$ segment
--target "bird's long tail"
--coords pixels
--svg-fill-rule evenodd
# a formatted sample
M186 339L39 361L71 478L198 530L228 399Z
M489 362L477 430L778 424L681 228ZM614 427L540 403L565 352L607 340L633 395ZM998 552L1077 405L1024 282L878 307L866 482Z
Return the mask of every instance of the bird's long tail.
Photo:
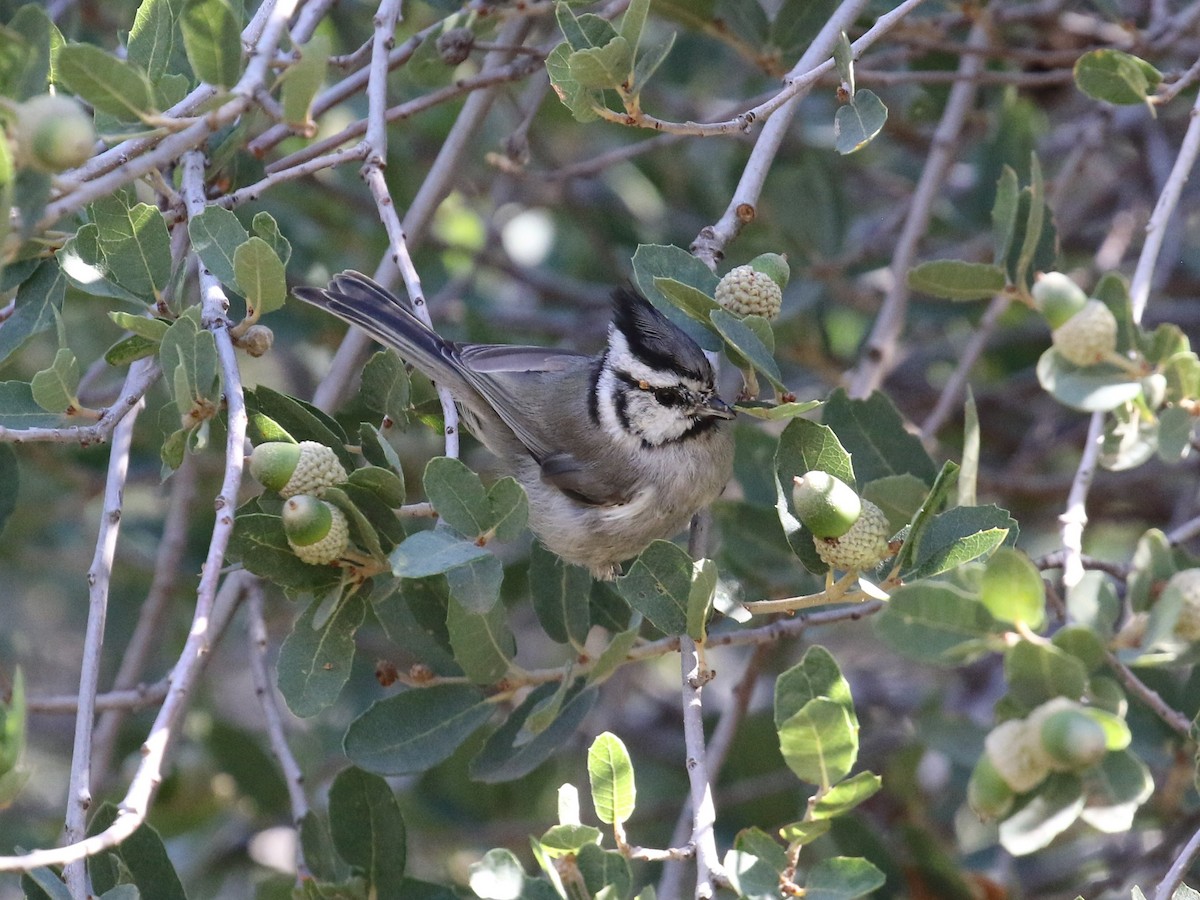
M298 287L293 290L294 295L304 301L321 308L364 331L379 342L396 350L400 356L434 380L449 388L453 394L464 389L475 393L462 376L455 346L438 335L415 316L409 304L361 273L349 269L333 277L326 288Z

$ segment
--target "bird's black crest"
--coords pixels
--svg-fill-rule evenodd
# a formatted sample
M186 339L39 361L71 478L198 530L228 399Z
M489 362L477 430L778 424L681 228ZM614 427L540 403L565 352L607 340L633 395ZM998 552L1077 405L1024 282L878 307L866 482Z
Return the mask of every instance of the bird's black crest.
M671 322L643 296L631 287L620 287L613 292L615 326L625 338L632 353L651 368L674 372L701 382L711 382L713 377L712 369L703 351L692 338Z

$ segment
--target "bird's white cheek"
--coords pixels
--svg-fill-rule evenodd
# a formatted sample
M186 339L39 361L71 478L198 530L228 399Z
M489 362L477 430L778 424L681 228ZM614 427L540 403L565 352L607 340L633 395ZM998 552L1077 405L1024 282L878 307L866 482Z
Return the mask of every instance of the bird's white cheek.
M678 411L658 404L646 394L638 392L632 394L628 402L628 414L632 430L641 438L650 444L655 445L675 440L684 434L688 426L688 421Z

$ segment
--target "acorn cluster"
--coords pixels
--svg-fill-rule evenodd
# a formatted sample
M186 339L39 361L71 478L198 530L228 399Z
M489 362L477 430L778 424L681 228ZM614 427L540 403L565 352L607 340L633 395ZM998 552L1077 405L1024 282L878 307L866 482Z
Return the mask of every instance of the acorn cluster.
M832 568L848 571L866 571L876 568L889 554L889 524L886 516L877 505L861 497L847 484L829 473L813 470L794 480L793 503L797 516L811 531L817 556Z
M1016 795L1032 790L1053 772L1079 772L1097 765L1108 751L1108 736L1103 725L1080 703L1065 697L1056 697L1033 709L1026 718L1006 720L995 727L985 739L985 751L976 766L968 784L968 805L983 819L1003 818L1013 806Z
M1104 362L1116 352L1118 326L1115 316L1105 303L1096 299L1089 299L1082 289L1062 272L1041 273L1033 286L1031 293L1038 308L1051 327L1053 345L1062 357L1077 366L1084 367Z
M256 446L250 458L250 474L263 486L276 492L286 500L281 515L283 526L289 546L299 559L311 565L328 565L340 558L349 545L349 524L342 510L320 498L327 488L347 480L347 473L332 449L315 441L296 442L266 442Z

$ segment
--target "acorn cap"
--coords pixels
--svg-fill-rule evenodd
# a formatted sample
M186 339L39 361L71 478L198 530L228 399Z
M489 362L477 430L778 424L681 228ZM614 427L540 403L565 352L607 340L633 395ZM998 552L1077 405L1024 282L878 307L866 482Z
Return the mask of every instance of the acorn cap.
M1032 728L1025 719L1010 719L998 724L985 738L985 751L987 757L1001 777L1015 793L1023 793L1032 789L1042 782L1051 770L1051 760L1042 745L1036 728Z
M301 494L289 498L284 504L281 515L284 529L290 544L302 547L317 543L329 534L333 524L332 506L310 495Z
M1176 572L1167 582L1160 597L1160 601L1167 591L1177 592L1179 596L1179 607L1176 621L1173 627L1173 633L1183 640L1191 642L1200 640L1200 569L1192 568Z
M281 490L289 481L298 463L301 449L299 444L288 442L265 442L255 447L251 455L249 467L251 476L266 488L276 491Z
M346 516L341 509L307 494L298 494L287 499L282 512L282 519L289 546L298 559L310 565L328 565L337 561L349 547L349 525Z
M814 470L794 479L793 499L795 511L802 522L819 538L837 538L845 534L860 516L862 509L862 502L855 490L834 475L818 470Z
M1031 289L1031 293L1038 308L1052 329L1058 328L1083 308L1088 299L1086 293L1071 279L1064 273L1053 271L1039 274Z
M1106 356L1116 351L1118 324L1114 315L1105 303L1096 299L1088 299L1080 310L1052 331L1052 342L1061 357L1077 366L1084 367L1103 362Z
M785 254L769 253L764 253L751 260L748 265L755 270L770 277L777 285L781 291L786 288L790 275L790 268Z
M874 569L889 555L889 524L886 516L881 509L870 501L863 499L861 503L862 509L859 516L845 533L835 538L814 537L813 541L818 557L833 569L861 572Z
M734 267L720 279L714 291L714 298L719 305L737 316L759 315L771 320L779 315L782 304L782 290L771 276L748 264Z

